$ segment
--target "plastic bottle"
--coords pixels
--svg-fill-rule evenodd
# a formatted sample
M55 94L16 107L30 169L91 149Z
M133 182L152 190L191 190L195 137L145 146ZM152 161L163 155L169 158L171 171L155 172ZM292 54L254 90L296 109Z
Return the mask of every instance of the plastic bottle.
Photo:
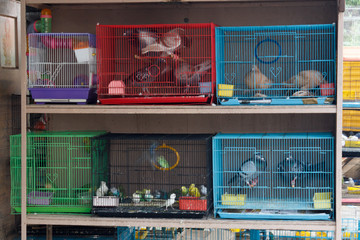
M51 10L49 9L43 9L41 12L41 17L42 33L48 33L52 32L52 19Z

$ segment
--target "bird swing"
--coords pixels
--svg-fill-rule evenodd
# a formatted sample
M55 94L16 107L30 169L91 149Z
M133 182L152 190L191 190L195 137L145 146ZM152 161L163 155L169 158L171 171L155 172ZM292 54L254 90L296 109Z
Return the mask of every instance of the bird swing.
M163 144L155 148L155 151L165 150L168 149L174 153L176 157L176 162L171 166L170 167L167 163L166 165L167 165L166 167L162 166L161 165L158 161L152 162L152 163L154 166L156 168L163 171L169 171L173 169L178 165L180 160L180 156L177 150L174 148L163 143ZM165 158L164 160L166 161Z

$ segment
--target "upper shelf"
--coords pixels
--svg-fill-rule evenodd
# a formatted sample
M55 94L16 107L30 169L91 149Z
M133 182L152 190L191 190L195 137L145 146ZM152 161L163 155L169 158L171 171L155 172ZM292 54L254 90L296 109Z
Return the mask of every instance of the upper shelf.
M336 113L336 105L323 105L279 106L231 106L189 105L68 105L64 104L58 105L40 105L32 104L26 106L26 112L31 113L67 114L332 114Z
M88 215L78 215L74 216L68 215L29 214L27 217L27 224L34 225L55 225L98 226L130 226L139 227L143 226L152 227L159 227L192 228L195 226L198 228L218 228L235 229L239 228L248 229L258 229L281 230L312 230L335 231L335 222L331 221L311 221L310 225L308 221L277 221L239 220L215 219L211 218L207 219L157 219L135 218L114 218L96 217Z

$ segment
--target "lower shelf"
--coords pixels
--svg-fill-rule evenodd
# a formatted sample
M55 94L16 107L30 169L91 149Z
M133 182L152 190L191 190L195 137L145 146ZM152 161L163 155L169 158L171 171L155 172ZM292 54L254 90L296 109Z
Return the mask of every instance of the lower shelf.
M71 215L49 214L28 214L25 221L28 225L52 225L75 226L129 226L140 227L144 226L153 227L165 227L172 228L170 227L185 228L224 228L228 229L235 228L251 229L288 230L314 230L335 231L335 221L302 221L280 220L251 220L217 219L212 218L212 217L200 219L177 219L155 218L157 219L149 218L119 218L97 217L89 215Z

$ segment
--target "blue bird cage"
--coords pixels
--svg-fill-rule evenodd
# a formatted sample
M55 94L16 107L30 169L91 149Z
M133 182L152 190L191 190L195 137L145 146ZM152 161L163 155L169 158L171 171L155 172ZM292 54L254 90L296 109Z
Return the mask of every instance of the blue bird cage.
M283 219L316 220L328 220L332 218L334 206L334 137L329 133L280 133L258 134L220 134L213 137L213 175L214 211L215 217L243 219Z
M342 218L342 239L345 240L356 240L360 239L359 237L360 223L358 218Z
M265 26L261 27L216 27L215 31L216 43L217 98L220 105L260 104L291 105L314 104L332 104L335 98L336 70L336 27L334 23L324 25Z
M243 240L247 239L254 240L266 239L275 240L273 239L282 240L302 240L300 239L309 240L328 240L335 239L334 231L327 231L321 230L323 231L305 230L257 230L241 229L238 234L238 238L236 239Z

